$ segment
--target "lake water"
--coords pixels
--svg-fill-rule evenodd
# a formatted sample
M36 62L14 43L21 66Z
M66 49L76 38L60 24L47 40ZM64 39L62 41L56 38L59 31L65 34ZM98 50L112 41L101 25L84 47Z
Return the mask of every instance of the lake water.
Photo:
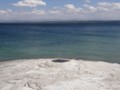
M118 21L88 21L84 21L82 22L54 22L34 23L8 23L0 24L0 60L8 60L19 59L48 58L78 58L90 60L100 60L104 61L120 63L120 22Z

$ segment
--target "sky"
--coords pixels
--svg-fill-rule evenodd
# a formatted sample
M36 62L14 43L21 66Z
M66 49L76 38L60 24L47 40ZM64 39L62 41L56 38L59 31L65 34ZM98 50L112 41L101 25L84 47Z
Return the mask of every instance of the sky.
M120 0L0 0L0 22L6 22L23 21L65 21L70 20L74 21L87 20L120 20Z

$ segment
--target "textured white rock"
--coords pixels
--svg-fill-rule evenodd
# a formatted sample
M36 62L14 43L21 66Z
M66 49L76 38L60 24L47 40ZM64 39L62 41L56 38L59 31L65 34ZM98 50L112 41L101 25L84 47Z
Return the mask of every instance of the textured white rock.
M10 61L0 62L0 90L120 90L120 66L119 64L115 64L103 62L87 61L70 59L72 60L65 62L55 62L51 61L54 59L33 59L31 60L22 60Z

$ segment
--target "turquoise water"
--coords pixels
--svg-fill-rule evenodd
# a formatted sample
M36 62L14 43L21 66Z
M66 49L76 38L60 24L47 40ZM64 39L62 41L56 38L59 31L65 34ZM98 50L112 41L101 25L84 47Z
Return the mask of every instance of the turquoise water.
M120 23L119 21L113 22L92 22L88 21L90 22L66 22L38 23L14 23L0 24L0 60L7 60L20 59L39 58L78 58L92 60L99 60L111 62L115 62L120 63Z

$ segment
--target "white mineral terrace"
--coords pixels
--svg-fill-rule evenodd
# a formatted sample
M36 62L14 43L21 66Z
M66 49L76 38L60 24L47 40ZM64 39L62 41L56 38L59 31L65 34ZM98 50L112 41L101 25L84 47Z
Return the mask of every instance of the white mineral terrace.
M31 59L29 60L17 60L0 62L0 90L120 90L120 65L116 63L110 63L98 61L89 61L70 59L66 60L62 59Z

